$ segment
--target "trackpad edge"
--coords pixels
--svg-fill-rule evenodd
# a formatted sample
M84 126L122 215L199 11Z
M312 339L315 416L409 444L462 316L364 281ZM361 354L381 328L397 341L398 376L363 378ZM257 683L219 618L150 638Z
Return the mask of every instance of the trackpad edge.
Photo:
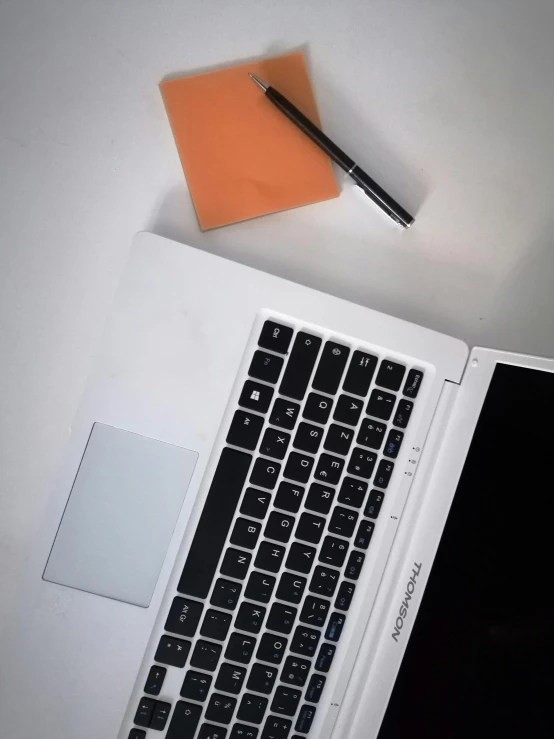
M142 607L149 606L198 457L197 452L97 422L93 426L43 574L44 580Z

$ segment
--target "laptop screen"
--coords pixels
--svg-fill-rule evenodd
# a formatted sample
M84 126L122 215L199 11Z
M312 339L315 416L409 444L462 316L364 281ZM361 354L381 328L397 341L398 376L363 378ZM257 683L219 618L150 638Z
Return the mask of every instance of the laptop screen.
M554 737L553 683L554 667L554 518L551 513L554 496L554 374L531 369L499 364L494 372L419 611L379 734L379 739L396 739L407 736L429 739L538 739Z

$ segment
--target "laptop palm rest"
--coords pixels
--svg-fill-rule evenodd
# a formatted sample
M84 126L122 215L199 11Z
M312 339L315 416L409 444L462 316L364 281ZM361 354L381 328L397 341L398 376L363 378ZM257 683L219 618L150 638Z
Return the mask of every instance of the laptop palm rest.
M95 422L77 474L43 576L48 581L144 607L149 605L198 456L195 452Z

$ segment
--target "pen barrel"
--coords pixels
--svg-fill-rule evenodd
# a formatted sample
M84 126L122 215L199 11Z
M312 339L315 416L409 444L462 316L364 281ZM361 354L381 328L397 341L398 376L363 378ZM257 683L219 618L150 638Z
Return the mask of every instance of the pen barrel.
M328 154L331 159L347 172L355 166L355 162L349 157L335 144L295 106L275 89L270 86L265 93L267 98L286 116L324 151Z
M353 171L349 175L370 199L374 201L382 210L401 226L407 228L414 222L414 217L410 214L398 203L365 172L355 164Z

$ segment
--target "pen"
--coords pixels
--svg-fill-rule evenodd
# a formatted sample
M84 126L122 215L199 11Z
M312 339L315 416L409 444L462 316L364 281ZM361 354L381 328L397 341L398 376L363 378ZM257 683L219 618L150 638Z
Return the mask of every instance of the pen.
M318 146L351 177L367 196L391 218L402 227L407 228L414 222L414 218L389 195L365 172L284 96L255 75L250 73L249 75L255 83L259 85L268 99Z

